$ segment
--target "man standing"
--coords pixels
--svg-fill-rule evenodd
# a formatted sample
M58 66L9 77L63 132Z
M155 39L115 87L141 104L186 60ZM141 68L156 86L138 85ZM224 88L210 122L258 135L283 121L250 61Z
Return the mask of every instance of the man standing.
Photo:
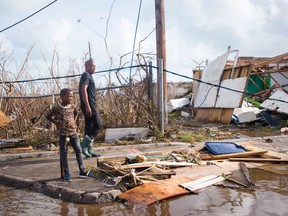
M96 104L96 88L94 80L92 75L95 71L96 65L95 67L94 61L91 59L85 62L85 72L81 76L79 86L79 94L81 106L81 109L84 115L85 123L85 136L81 144L82 152L86 157L99 157L99 154L94 153L93 148L93 142L100 130L103 126L100 114Z

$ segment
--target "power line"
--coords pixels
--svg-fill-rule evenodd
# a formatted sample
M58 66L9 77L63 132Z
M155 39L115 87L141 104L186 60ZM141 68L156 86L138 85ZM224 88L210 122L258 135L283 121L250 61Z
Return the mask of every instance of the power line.
M58 96L61 94L57 93L53 93L55 94L40 95L28 96L1 96L1 99L34 99L45 98L54 96ZM130 84L127 85L115 86L102 88L98 88L97 91L105 91L113 89L118 89L130 87ZM73 90L71 91L75 94L79 94L79 91L77 90Z
M208 85L210 85L212 89L212 87L216 87L225 89L229 91L232 91L237 93L244 94L251 96L256 96L259 98L264 99L268 99L269 98L266 97L256 95L252 93L241 91L233 89L223 86L203 81L202 80L193 78L188 76L182 75L178 73L167 70L164 70L168 73L184 78ZM79 76L81 76L81 74L77 74L75 75L61 76L57 77L43 78L27 80L9 81L0 81L1 84L7 84L18 83L29 82L45 80L53 80L67 78L71 78ZM103 72L119 71L125 69L146 66L144 65L137 65L133 66L130 66L113 69L99 71L94 73L94 74L105 73ZM268 100L276 101L286 103L288 103L288 102L283 100L270 98ZM153 68L157 70L159 68L155 66L150 66ZM123 85L122 87L126 87L130 86L128 83L127 85ZM109 88L104 88L100 90L106 90L110 88L108 87ZM16 98L14 97L1 97L4 98ZM119 86L115 87L112 88L122 88ZM209 92L211 89L207 92L209 93Z
M22 80L8 81L0 81L1 84L9 84L18 83L31 82L38 81L49 80L53 80L67 78L71 78L81 76L81 74L76 74L74 75L70 75L54 77L43 78L33 79ZM95 72L93 75L95 74L105 73L114 71L118 71L128 69L132 67L133 68L138 67L142 67L146 65L135 65L133 66L122 67L118 68L105 70Z
M1 33L13 27L14 26L15 26L31 17L43 10L53 4L59 0L54 0L54 1L50 3L44 7L30 15L23 19L10 26L5 28L0 31L0 33Z
M270 98L265 97L253 94L254 93L245 92L229 88L229 87L222 86L220 85L214 84L207 82L203 81L199 79L192 78L184 75L178 74L174 72L166 70L164 70L168 73L179 76L185 78L201 83L208 85L212 86L210 87L213 88L211 87L216 87L228 90L228 91L232 91L237 93L244 94L251 96L255 96L262 99L267 99L280 102L287 103L288 103L288 102L280 99L276 99ZM158 68L153 66L152 66L154 68Z

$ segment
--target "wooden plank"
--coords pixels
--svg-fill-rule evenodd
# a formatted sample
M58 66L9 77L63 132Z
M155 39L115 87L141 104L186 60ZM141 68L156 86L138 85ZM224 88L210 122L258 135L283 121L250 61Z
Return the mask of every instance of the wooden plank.
M110 173L111 174L112 172L114 176L124 176L126 173L120 170L119 170L112 166L104 162L99 163L98 161L98 166L102 169L103 169Z
M142 168L154 166L162 166L177 167L190 166L194 166L198 165L194 163L182 162L178 162L160 161L152 161L150 162L135 163L131 164L123 165L119 168L122 169L127 169L138 168Z
M226 159L242 157L251 156L260 154L264 154L268 152L268 150L260 150L256 151L252 151L237 153L229 154L213 155L200 155L201 159L204 160L211 160Z
M235 161L250 162L261 163L265 162L280 163L288 163L288 160L284 159L277 159L261 158L239 158L235 157L237 158L229 158L229 161Z
M135 159L138 154L126 156L102 156L98 158L97 157L98 162L120 162L124 163L128 157L129 160L130 159ZM168 157L168 153L170 153L170 151L168 152L153 152L142 154L143 155L148 159L163 159L167 157Z
M142 205L149 205L162 200L181 195L189 194L190 192L178 185L193 180L187 177L176 177L169 179L161 180L153 182L146 183L137 187L136 187L118 195L118 198L134 203Z
M151 166L153 167L150 167L146 169L143 171L136 173L137 176L142 175L166 175L170 176L172 175L176 175L176 172L173 170L164 170L159 168L155 166Z
M195 191L212 185L220 182L224 180L225 180L222 176L214 175L210 175L199 179L189 182L181 184L179 185L181 186L191 191L191 192L195 192Z

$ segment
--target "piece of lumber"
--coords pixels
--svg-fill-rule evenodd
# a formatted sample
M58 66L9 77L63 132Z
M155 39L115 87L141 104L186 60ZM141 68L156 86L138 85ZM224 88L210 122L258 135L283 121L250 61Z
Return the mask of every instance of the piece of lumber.
M194 166L198 165L194 163L182 162L178 162L160 161L153 161L149 162L146 162L138 163L123 165L119 168L122 169L127 169L138 168L142 168L154 166L162 166L177 167Z
M163 170L157 167L151 166L153 167L150 167L140 172L136 173L137 176L142 175L166 175L170 176L172 175L176 175L176 172L172 170Z
M191 191L191 192L195 192L195 191L212 185L220 182L224 180L225 180L222 176L214 175L209 175L193 181L181 184L179 185L181 186Z
M176 177L170 179L160 180L153 182L146 183L120 194L117 197L124 200L134 203L142 205L149 205L162 200L181 195L189 194L191 192L180 186L179 185L183 183L191 181L193 179L186 177Z
M115 175L120 176L124 176L126 173L120 170L119 170L112 166L106 163L102 162L97 165L100 167L100 168L105 170L109 172L113 172Z
M124 163L127 159L127 158L131 160L135 159L137 154L136 155L124 156L102 156L98 158L98 162L103 162L101 161L108 162L120 162ZM149 153L145 153L144 155L147 159L151 160L162 159L167 157L168 155L168 153L162 152L163 153L155 152L151 152Z
M255 155L264 154L268 152L268 150L259 150L255 151L251 151L238 153L227 154L213 155L200 155L200 158L203 160L213 160L224 159L235 158L251 156Z
M276 159L260 158L229 158L229 161L234 161L251 162L262 163L266 162L279 163L288 163L288 160L284 159Z
M263 154L262 153L261 158L274 159L281 159L281 157L275 156L268 153L269 154L265 153L267 154Z
M175 159L176 159L177 162L181 162L185 161L185 160L177 155L178 154L172 153L171 156Z

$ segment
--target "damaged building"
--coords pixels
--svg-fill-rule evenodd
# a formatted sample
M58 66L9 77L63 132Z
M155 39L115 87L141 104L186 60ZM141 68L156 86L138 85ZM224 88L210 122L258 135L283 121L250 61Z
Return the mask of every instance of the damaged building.
M283 54L275 57L269 58L243 57L238 57L238 51L229 49L228 48L227 52L208 64L202 71L196 70L193 73L194 80L197 81L193 86L193 94L192 105L194 109L195 119L197 121L208 123L217 123L229 124L233 119L241 123L255 121L261 116L272 126L274 126L279 123L279 119L285 119L288 112L287 108L288 97L287 93L288 79L288 53ZM234 60L227 59L233 54L235 54Z

